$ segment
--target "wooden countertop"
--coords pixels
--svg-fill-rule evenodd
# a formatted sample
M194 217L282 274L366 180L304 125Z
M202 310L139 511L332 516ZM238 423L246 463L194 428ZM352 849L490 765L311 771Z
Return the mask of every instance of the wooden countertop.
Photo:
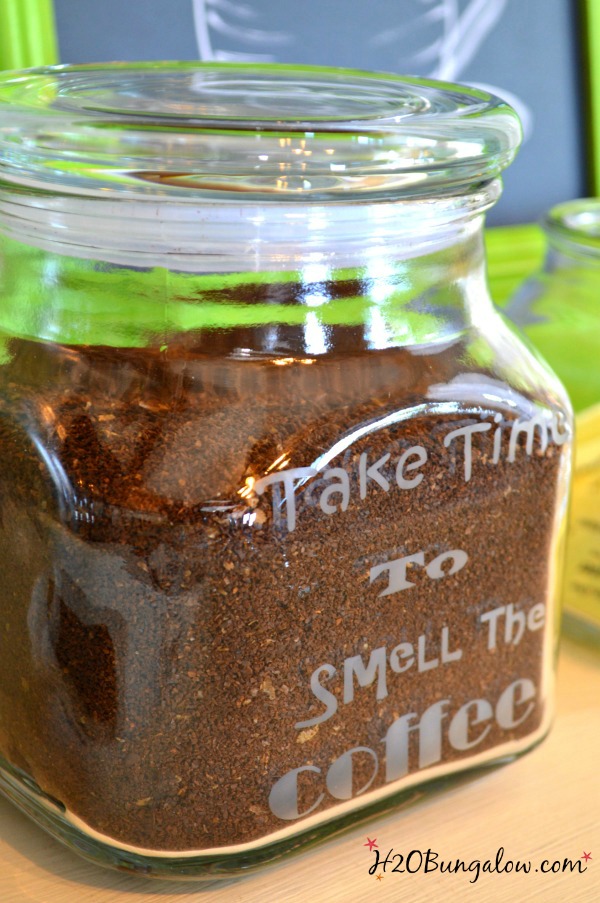
M171 883L146 880L101 869L85 862L53 840L4 799L0 799L0 900L4 903L165 903L182 900L239 903L310 901L316 903L407 901L508 901L554 903L596 903L600 898L600 650L565 641L561 652L558 685L558 717L550 736L536 749L510 765L489 772L392 815L380 818L310 851L242 879L217 882ZM375 858L365 845L368 837L375 840L380 851L406 854L413 850L438 852L439 860L495 860L499 847L505 850L501 868L510 860L531 860L531 872L482 873L474 884L468 883L476 874L401 873L379 870L371 876L368 871ZM542 861L562 865L566 858L587 867L585 871L542 874ZM591 860L582 860L583 853L591 853Z

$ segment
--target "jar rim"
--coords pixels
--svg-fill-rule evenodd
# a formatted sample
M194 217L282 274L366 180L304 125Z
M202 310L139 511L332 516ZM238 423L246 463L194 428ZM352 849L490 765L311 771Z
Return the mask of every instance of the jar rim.
M557 204L548 211L542 221L542 225L551 243L571 247L586 255L600 256L600 198L581 198Z
M517 114L505 101L477 88L431 80L355 70L283 64L176 62L139 62L55 66L0 75L0 180L5 186L54 194L197 203L199 199L221 201L338 201L421 197L443 190L458 190L493 179L510 163L520 143L521 131Z

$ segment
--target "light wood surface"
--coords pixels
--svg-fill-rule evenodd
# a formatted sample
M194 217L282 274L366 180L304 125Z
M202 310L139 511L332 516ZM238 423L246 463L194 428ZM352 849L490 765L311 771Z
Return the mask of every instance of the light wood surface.
M160 903L186 900L218 903L254 903L300 901L331 903L361 901L483 901L540 901L544 903L596 903L600 898L600 651L564 641L560 659L558 689L558 715L552 733L539 747L515 762L424 800L415 806L374 821L322 846L239 880L183 884L152 881L105 870L85 862L53 840L6 801L0 800L0 903ZM441 860L495 860L497 849L505 847L504 860L531 860L531 873L481 874L475 885L468 882L475 874L403 874L378 871L382 878L367 873L375 858L364 845L368 837L376 840L379 850L408 854L411 850L436 851ZM592 853L585 872L560 874L536 872L543 861L580 860L583 852Z

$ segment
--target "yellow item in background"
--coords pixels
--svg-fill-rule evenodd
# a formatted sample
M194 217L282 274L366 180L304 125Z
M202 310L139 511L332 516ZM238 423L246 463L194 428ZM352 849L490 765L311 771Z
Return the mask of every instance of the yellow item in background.
M577 416L577 440L575 444L575 466L572 493L571 522L567 542L564 600L567 618L571 629L577 628L577 620L590 629L600 642L600 404L596 404ZM571 616L576 613L576 620Z

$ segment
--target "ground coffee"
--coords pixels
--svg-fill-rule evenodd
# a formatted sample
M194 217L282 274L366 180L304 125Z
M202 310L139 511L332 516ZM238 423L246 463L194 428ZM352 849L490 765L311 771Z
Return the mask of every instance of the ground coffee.
M554 553L565 428L549 397L547 415L515 391L506 394L487 371L465 377L467 349L456 340L437 353L400 350L368 351L351 336L326 357L257 356L183 344L154 349L75 348L14 340L0 378L0 568L0 753L89 828L122 844L151 850L196 851L249 843L313 817L330 816L332 807L416 777L465 767L525 748L547 728L553 645ZM229 336L230 348L245 347Z

